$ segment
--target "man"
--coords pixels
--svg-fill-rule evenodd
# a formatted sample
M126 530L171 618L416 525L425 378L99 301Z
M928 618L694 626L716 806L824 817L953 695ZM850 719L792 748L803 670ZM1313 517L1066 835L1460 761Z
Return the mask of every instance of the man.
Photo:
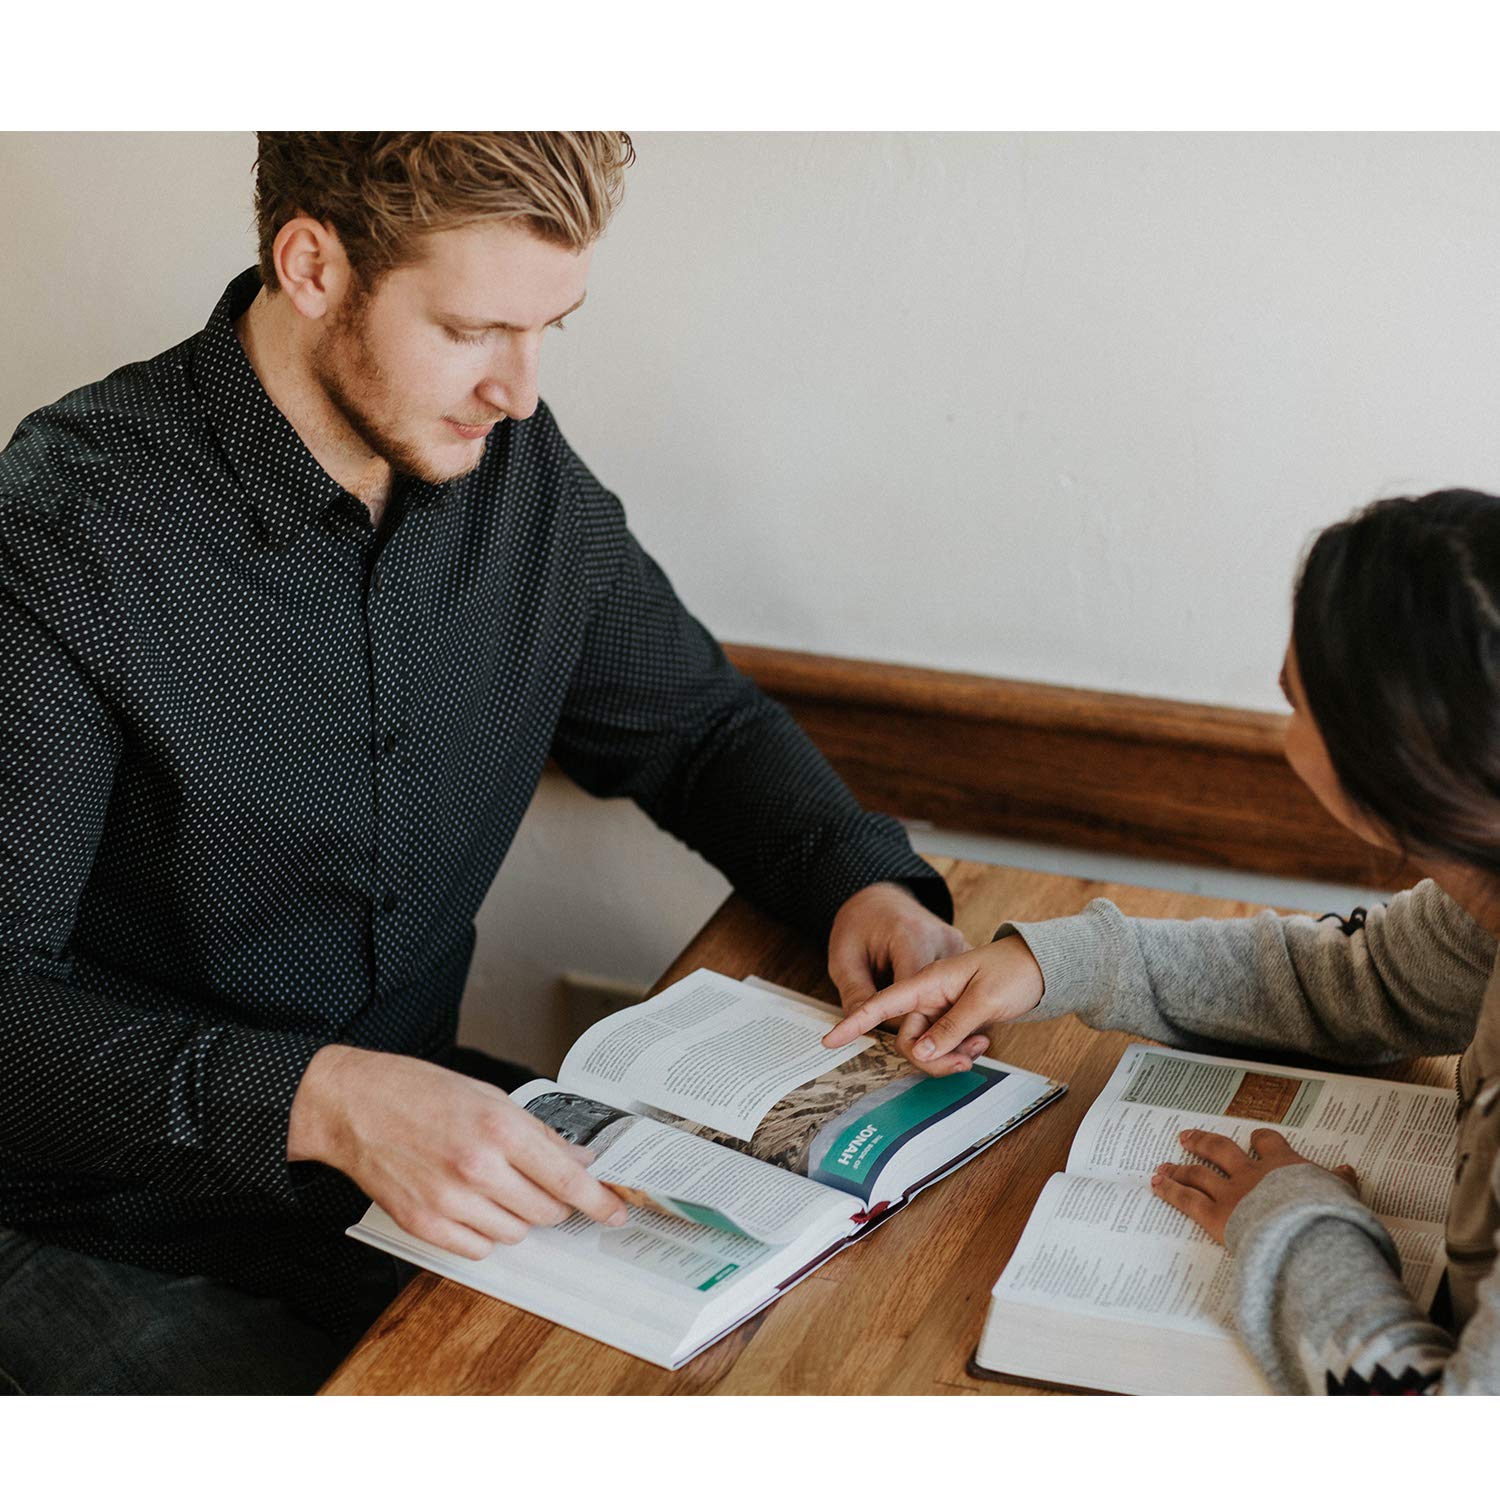
M735 672L626 529L620 506L572 453L536 392L544 333L582 306L594 246L618 197L631 146L620 134L262 134L256 167L260 265L233 280L201 334L28 417L0 458L0 1222L0 1381L29 1391L311 1390L398 1285L395 1264L342 1237L368 1195L415 1235L473 1258L577 1210L607 1222L624 1213L578 1152L510 1101L502 1088L450 1066L475 916L549 756L593 794L630 797L766 908L829 942L829 969L847 1005L961 946L946 889L892 821L864 813L788 717Z

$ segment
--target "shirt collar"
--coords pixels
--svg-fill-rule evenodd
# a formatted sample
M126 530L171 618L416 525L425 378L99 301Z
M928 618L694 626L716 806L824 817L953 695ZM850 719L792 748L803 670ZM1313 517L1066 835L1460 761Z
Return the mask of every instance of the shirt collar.
M252 266L231 280L194 345L193 376L209 424L253 508L266 543L277 550L288 548L302 530L331 513L357 516L361 503L326 472L264 389L238 338L234 324L262 287L258 269ZM403 505L441 504L444 487L399 478L397 483Z

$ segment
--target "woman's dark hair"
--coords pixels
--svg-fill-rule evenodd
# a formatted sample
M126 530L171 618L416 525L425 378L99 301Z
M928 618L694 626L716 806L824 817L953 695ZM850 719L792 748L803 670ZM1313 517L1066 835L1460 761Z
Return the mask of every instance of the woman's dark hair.
M1302 564L1294 595L1292 639L1303 695L1343 790L1407 852L1468 864L1500 877L1500 497L1474 491L1451 490L1378 502L1320 533Z

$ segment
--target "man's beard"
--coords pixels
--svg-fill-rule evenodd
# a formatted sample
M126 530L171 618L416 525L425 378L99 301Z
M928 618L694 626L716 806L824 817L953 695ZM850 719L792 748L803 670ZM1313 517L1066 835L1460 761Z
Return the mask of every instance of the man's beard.
M368 393L389 391L385 374L369 349L364 330L367 296L355 290L314 352L312 370L329 402L370 451L389 465L393 473L430 484L441 484L473 471L482 459L482 451L462 469L440 469L415 446L382 424L373 409L376 403L368 399Z

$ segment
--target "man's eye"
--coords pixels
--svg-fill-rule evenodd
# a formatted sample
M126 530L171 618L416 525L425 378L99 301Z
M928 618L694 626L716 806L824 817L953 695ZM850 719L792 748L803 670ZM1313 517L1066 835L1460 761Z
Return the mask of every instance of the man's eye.
M466 333L456 329L445 327L444 331L450 340L461 344L476 345L484 343L486 338L485 333Z
M563 319L559 319L547 326L557 331L564 331L566 325Z

